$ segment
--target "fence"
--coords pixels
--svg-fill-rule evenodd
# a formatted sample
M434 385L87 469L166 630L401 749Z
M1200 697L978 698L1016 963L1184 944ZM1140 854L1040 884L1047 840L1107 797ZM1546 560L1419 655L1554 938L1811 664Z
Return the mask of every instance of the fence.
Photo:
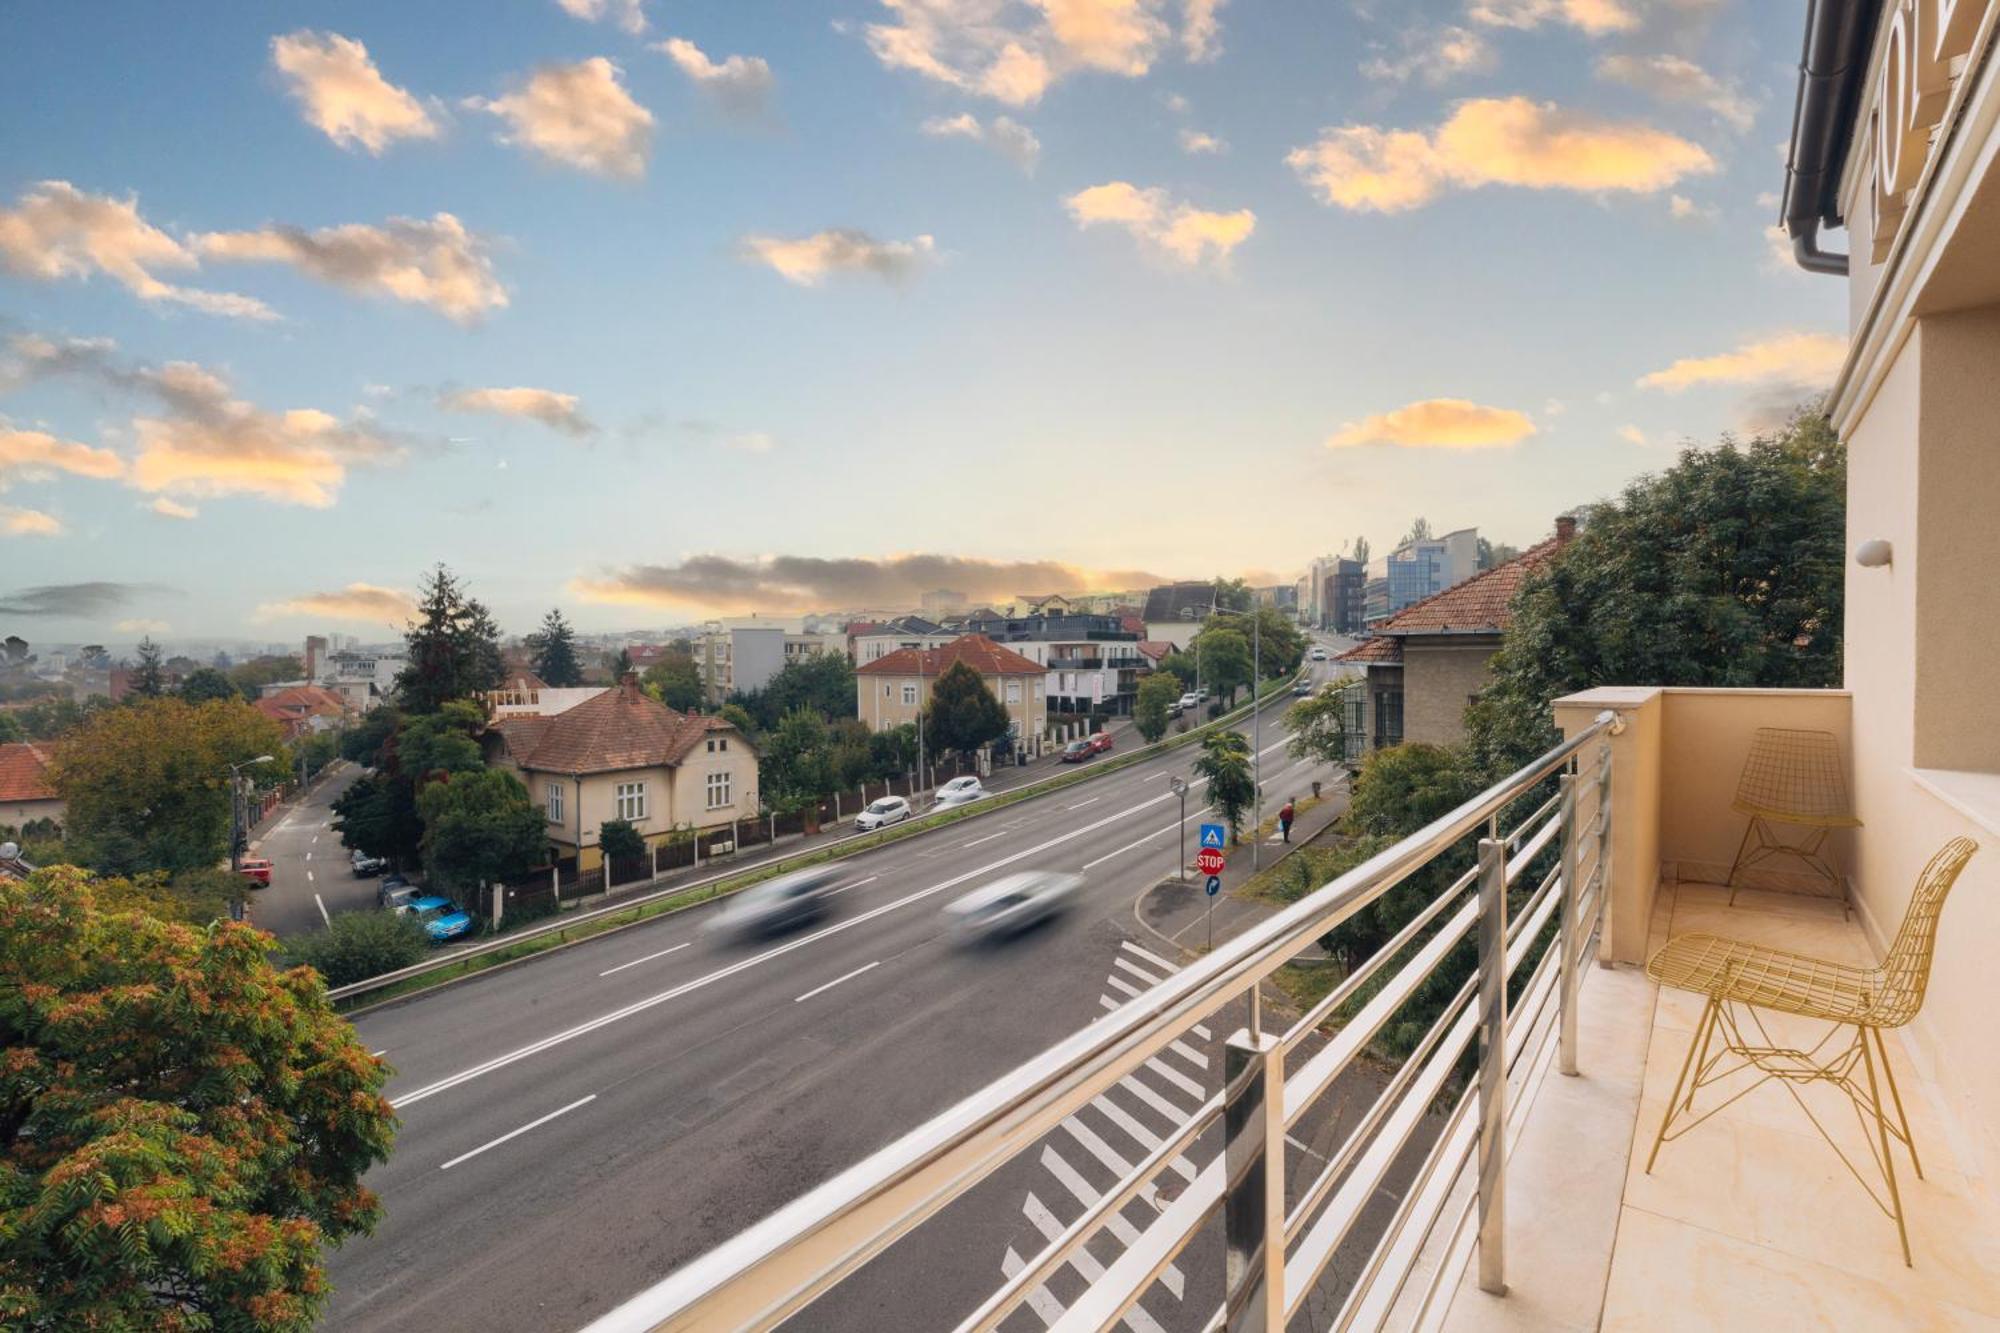
M1225 1290L1209 1326L1279 1333L1308 1307L1337 1252L1355 1256L1354 1280L1315 1309L1315 1326L1376 1328L1401 1301L1423 1309L1458 1276L1456 1263L1436 1262L1421 1290L1410 1283L1433 1236L1460 1259L1476 1222L1479 1285L1503 1291L1507 1089L1552 1053L1563 1073L1576 1073L1577 981L1610 893L1610 743L1621 724L1607 712L1590 727L1438 820L1261 923L604 1316L590 1331L773 1328L1020 1154L1225 1005L1247 999L1249 1023L1225 1042L1223 1088L1020 1267L959 1326L960 1333L997 1328L1170 1164L1219 1124L1222 1150L1155 1214L1061 1317L1064 1330L1114 1327L1191 1240L1221 1214ZM1469 839L1477 839L1474 863L1410 916L1383 946L1282 1032L1262 1029L1258 985L1303 949ZM1450 995L1408 1056L1286 1209L1287 1138L1352 1062L1435 977ZM1387 1219L1373 1230L1356 1226L1394 1169L1408 1169ZM1454 987L1448 961L1475 939L1477 966ZM1316 1050L1306 1040L1338 1015L1346 1021ZM1456 1088L1454 1072L1476 1057L1476 1078ZM1506 832L1502 821L1528 805L1534 808Z

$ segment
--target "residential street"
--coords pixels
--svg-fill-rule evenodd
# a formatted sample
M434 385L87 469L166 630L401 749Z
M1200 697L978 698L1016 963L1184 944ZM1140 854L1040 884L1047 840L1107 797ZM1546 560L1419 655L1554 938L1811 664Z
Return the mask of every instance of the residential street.
M331 828L332 804L363 771L357 766L340 760L307 793L302 801L279 809L272 824L252 837L252 852L274 861L271 884L250 894L249 915L254 924L281 937L324 927L326 914L375 905L376 883L371 879L357 879L351 872L348 854Z
M332 1256L332 1327L362 1329L568 1329L594 1316L1151 984L1180 960L1134 918L1134 899L1173 867L1179 808L1166 779L1187 770L1195 752L1184 748L1095 781L846 861L853 876L830 919L802 933L748 944L706 937L707 910L678 914L457 987L360 1016L358 1032L397 1068L388 1090L403 1121L395 1158L368 1178L387 1204L381 1229ZM1086 1197L1219 1084L1222 1025L1175 1054L1077 1117L1072 1131L1004 1171L814 1314L813 1328L933 1328L968 1310L1051 1225L1065 1224ZM1015 869L1081 871L1087 887L1067 919L995 948L964 949L946 937L939 909L958 895ZM1329 770L1288 760L1274 702L1262 735L1267 811ZM1199 1325L1220 1289L1214 1272L1179 1272L1188 1303L1156 1292L1147 1305L1167 1327ZM286 834L316 851L302 815ZM1091 1247L1108 1262L1123 1226ZM1187 806L1190 826L1205 817L1197 796Z

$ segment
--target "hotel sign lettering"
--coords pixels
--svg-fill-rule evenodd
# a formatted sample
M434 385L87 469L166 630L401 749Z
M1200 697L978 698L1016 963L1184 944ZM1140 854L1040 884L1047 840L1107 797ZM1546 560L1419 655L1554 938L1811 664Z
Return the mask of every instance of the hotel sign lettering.
M1873 261L1882 263L1901 228L1913 188L1930 157L1932 136L1944 112L1954 83L1963 70L1987 3L1977 0L1896 0L1885 17L1884 56L1877 78L1871 131L1874 154L1872 194L1874 214Z

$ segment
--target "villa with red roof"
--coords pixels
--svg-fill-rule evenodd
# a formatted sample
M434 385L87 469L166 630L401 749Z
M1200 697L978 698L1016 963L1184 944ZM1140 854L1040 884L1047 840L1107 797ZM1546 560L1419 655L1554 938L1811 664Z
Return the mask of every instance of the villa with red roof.
M63 818L65 805L50 779L48 771L53 754L50 744L36 742L0 743L0 827L19 831L29 824L41 820L50 820L59 825Z
M1047 717L1045 666L980 634L967 634L937 648L901 648L856 667L858 716L877 732L915 722L940 674L961 662L973 669L1008 712L1018 742L1032 754L1039 753Z

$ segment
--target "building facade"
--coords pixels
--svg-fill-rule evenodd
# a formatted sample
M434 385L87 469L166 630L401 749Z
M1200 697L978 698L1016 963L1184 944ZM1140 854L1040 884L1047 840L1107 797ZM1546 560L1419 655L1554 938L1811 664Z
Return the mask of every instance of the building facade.
M1425 598L1433 596L1479 573L1478 530L1470 527L1432 538L1406 542L1369 563L1363 588L1365 623L1376 623Z
M957 663L972 668L1008 712L1016 748L1039 755L1047 728L1045 666L981 634L967 634L938 649L900 649L856 669L857 711L861 719L877 732L916 723L939 675Z
M0 745L0 829L10 829L16 836L29 825L47 821L60 827L64 816L65 804L51 782L48 772L54 747L40 742L13 742Z
M846 652L848 642L842 634L807 632L802 622L751 616L711 622L695 642L693 654L707 703L713 707L728 701L732 694L747 693L766 687L784 666L830 651Z

